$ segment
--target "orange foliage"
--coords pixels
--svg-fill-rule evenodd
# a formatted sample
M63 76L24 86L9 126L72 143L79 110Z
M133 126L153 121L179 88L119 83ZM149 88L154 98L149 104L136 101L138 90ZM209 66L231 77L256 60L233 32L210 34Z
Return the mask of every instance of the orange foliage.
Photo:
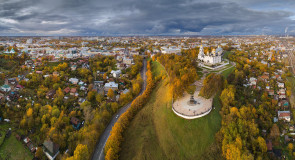
M111 134L107 141L105 148L105 155L106 153L105 159L108 160L118 159L119 155L120 147L121 143L123 140L123 133L124 131L128 126L130 122L135 115L142 107L147 101L148 98L154 86L154 83L151 70L151 66L150 61L148 61L147 66L148 72L147 70L146 76L147 74L147 84L146 89L143 93L143 94L138 96L131 104L131 106L117 121L112 129Z

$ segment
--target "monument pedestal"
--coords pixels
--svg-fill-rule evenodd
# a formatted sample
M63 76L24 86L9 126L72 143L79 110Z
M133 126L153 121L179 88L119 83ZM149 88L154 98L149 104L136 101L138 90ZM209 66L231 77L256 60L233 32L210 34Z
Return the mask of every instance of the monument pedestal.
M193 106L197 104L197 102L194 98L194 95L191 95L189 102L188 100L188 105Z

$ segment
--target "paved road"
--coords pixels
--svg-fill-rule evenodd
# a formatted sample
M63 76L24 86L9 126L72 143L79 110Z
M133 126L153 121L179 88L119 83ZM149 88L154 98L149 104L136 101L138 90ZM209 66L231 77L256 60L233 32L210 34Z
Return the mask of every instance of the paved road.
M121 108L117 113L118 114L113 115L112 119L109 124L106 128L102 135L100 137L99 141L93 154L92 160L104 160L104 148L108 138L110 135L110 131L111 133L112 128L117 121L120 116L130 107L131 103L130 101L130 103ZM143 68L141 72L142 80L143 78L144 82L142 85L142 89L140 95L141 95L146 88L146 84L147 84L146 80L147 78L145 72L146 74L147 68L147 63L145 59L144 58L143 67Z

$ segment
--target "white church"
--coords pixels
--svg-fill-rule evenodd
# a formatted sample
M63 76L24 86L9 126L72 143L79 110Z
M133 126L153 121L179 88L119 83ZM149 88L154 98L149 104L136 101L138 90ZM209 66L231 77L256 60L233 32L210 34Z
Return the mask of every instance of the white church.
M14 54L15 52L13 48L9 51L8 49L5 51L3 52L6 54Z
M211 53L207 52L207 54L204 54L204 50L202 45L201 45L199 50L198 59L199 60L203 62L208 63L213 65L216 64L221 63L222 59L222 54L223 50L219 45L218 48L215 50L214 48Z

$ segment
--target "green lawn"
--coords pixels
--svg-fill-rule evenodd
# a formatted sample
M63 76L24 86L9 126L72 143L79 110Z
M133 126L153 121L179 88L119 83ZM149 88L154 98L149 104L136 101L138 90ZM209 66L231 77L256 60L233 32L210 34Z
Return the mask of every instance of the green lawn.
M197 72L198 78L198 79L202 79L200 78L203 77L204 73L202 72L197 71L199 72Z
M152 63L153 73L152 71L153 77L157 77L157 76L166 74L165 71L164 69L163 71L161 64L158 62L156 61Z
M0 159L23 160L32 160L34 156L33 155L21 142L16 139L14 134L13 133L10 137L5 139L3 143L0 147ZM6 129L10 127L6 124L0 124L1 129Z
M122 145L122 150L120 154L120 159L127 160L136 159L140 160L145 159L157 160L168 159L201 159L203 153L214 141L215 133L220 129L221 123L221 116L219 115L220 105L218 98L214 98L214 104L215 108L208 116L193 120L186 120L179 117L174 114L171 108L171 95L169 92L169 88L168 79L166 78L159 83L152 93L149 101L139 113L135 117L126 131L124 135L125 140ZM153 65L153 71L160 70L154 66L159 67L163 70L162 66Z
M1 145L4 141L5 137L5 133L6 133L4 130L0 129L0 147Z
M226 79L229 75L229 74L235 70L235 67L231 67L225 70L221 73L225 78Z

